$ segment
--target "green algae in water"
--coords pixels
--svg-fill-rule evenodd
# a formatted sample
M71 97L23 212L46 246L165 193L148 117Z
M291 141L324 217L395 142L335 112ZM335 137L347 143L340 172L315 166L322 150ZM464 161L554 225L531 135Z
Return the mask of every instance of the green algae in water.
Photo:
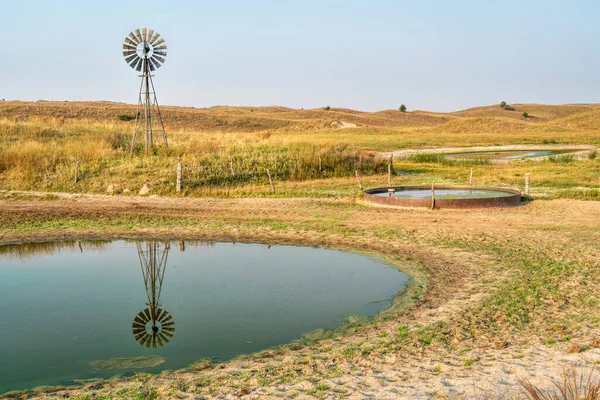
M100 360L92 361L88 364L95 370L106 369L133 369L152 368L160 366L166 361L165 357L160 356L146 355L148 356L143 356L123 358L116 358L108 360Z

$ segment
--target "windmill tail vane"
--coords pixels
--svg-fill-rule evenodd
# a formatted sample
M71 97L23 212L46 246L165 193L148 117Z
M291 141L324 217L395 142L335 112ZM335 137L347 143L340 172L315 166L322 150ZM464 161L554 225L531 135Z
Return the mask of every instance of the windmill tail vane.
M148 154L155 151L155 134L161 134L165 148L168 152L168 141L154 86L152 73L164 63L167 55L167 47L164 39L155 30L143 28L131 32L124 40L122 54L130 67L141 73L141 81L138 99L138 104L134 131L131 144L131 152L135 152L137 139L144 138L144 151Z
M154 241L155 242L136 243L137 250L147 295L148 301L145 309L139 312L134 318L132 325L132 332L134 337L137 342L148 347L156 348L169 342L174 335L175 325L173 318L167 311L161 308L160 302L160 298L168 254L170 247L169 243L161 243Z

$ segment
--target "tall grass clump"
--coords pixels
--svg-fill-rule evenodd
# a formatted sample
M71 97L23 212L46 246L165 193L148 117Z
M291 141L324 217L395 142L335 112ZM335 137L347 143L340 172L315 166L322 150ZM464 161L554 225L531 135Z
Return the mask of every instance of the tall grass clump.
M564 368L561 380L552 382L554 387L551 389L545 390L536 386L526 379L520 379L519 382L523 390L525 398L532 400L596 400L600 399L600 381L595 376L595 366L591 368L589 373L586 377L583 373L578 374L572 365L570 368Z
M560 155L556 155L550 156L548 157L548 161L554 163L561 163L561 164L574 162L576 159L575 155L571 154L564 154Z
M295 181L352 176L357 172L364 176L386 172L386 161L369 152L358 150L345 144L297 142L273 138L271 134L173 131L169 133L170 144L168 153L160 145L156 153L160 156L150 157L139 151L130 154L131 132L127 132L120 123L98 123L39 118L23 121L0 120L0 185L12 189L39 190L60 190L105 191L108 185L115 184L133 191L150 180L156 193L170 193L176 164L180 162L184 164L186 186L192 190L207 186L230 186L268 184L267 168L276 181ZM79 179L76 188L73 181L77 164Z

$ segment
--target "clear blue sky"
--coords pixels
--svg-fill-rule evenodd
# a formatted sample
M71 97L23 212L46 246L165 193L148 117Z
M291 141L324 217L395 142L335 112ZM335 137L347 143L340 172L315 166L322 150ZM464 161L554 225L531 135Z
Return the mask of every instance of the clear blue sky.
M146 27L155 29L167 40L169 54L165 65L157 72L155 83L160 103L201 107L215 105L280 105L309 108L328 105L366 110L396 108L403 102L411 109L446 111L505 101L551 103L597 102L600 96L600 2L580 0L571 1L541 0L519 1L403 0L311 0L127 1L46 1L7 1L0 5L0 35L3 43L0 58L0 98L27 100L108 100L136 103L139 83L136 72L126 65L121 54L122 40L132 29Z

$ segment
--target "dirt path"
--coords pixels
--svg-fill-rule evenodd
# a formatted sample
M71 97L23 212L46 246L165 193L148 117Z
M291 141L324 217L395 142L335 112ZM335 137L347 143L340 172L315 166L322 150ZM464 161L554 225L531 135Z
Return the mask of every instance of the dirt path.
M600 240L600 217L600 203L577 201L537 201L525 206L507 209L447 210L373 208L355 204L355 199L239 199L131 197L10 192L0 192L0 244L28 241L93 238L188 238L302 244L371 252L384 255L394 260L408 260L421 266L410 271L428 290L415 307L397 317L338 337L296 347L264 352L252 357L233 360L214 367L168 372L138 380L118 380L89 384L82 388L66 388L25 392L14 398L38 397L48 398L88 394L105 395L140 393L151 388L162 398L237 398L262 399L283 397L381 399L448 397L480 398L520 393L518 377L530 377L534 383L549 386L548 377L559 377L564 366L574 364L585 372L600 359L600 350L589 346L585 351L572 351L572 345L587 345L600 337L598 324L582 321L569 342L546 345L543 337L530 332L526 336L513 331L499 338L491 334L453 339L452 350L419 346L391 352L386 350L403 324L415 328L459 321L465 312L489 295L490 290L509 273L493 255L448 245L457 241L496 244L524 243L555 259L567 258L596 263L600 257L597 244ZM360 349L356 355L347 352L353 348Z

